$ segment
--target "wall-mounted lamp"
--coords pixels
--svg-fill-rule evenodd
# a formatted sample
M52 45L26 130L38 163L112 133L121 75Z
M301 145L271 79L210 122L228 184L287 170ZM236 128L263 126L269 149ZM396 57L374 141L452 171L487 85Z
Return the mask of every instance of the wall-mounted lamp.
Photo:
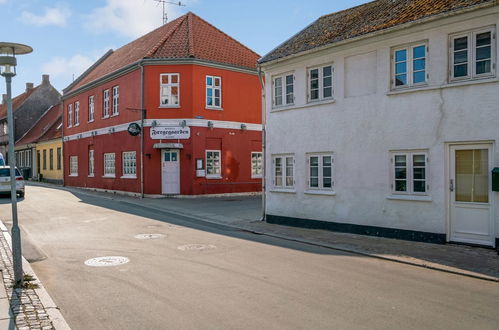
M152 127L157 127L158 125L157 121L155 120L153 120L153 122L151 124Z
M187 124L186 120L183 120L180 122L180 126L183 128L184 128L188 125Z
M207 125L209 128L213 128L214 127L214 123L212 121L208 121Z

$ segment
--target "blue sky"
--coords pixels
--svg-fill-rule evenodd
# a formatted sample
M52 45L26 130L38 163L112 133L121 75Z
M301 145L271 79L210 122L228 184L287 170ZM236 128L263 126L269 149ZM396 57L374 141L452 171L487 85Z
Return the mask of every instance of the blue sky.
M18 74L13 81L13 96L23 92L26 82L41 83L41 74L50 74L53 85L60 91L109 49L115 49L162 25L162 6L153 0L0 0L0 11L3 17L0 21L1 41L23 43L32 46L35 52L18 57ZM169 21L189 11L193 12L252 49L262 56L322 15L326 14L367 2L366 0L234 0L184 0L185 7L167 5ZM0 92L5 94L5 84L2 78L0 82Z

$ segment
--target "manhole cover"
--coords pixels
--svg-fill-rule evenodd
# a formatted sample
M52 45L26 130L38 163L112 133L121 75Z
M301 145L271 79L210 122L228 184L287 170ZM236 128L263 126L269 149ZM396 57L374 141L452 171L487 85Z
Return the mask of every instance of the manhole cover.
M217 246L206 244L186 244L188 245L184 245L178 246L178 249L182 251L205 250L208 249L215 249L216 247Z
M125 264L129 262L129 259L125 257L119 256L106 256L104 257L100 257L89 259L85 261L85 265L95 267L117 266L120 265Z
M160 239L165 237L165 235L161 234L137 234L139 235L135 235L134 238L139 239L145 240L146 239Z

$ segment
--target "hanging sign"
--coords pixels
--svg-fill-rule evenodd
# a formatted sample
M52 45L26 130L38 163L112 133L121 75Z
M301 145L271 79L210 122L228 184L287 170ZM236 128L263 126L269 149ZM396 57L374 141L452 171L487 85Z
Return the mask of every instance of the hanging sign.
M139 135L141 131L141 128L139 124L135 123L130 123L127 130L130 135L135 136Z
M161 127L157 126L155 127L151 127L150 131L150 135L151 139L189 139L190 137L190 128L188 127Z

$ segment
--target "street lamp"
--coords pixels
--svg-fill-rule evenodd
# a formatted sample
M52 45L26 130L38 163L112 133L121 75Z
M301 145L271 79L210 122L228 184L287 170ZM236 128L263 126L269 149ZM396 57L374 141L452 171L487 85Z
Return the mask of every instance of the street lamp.
M15 173L14 138L14 128L12 104L11 85L12 77L16 76L16 66L17 64L16 55L29 54L34 50L29 46L15 43L0 42L0 75L6 78L7 100L8 139L8 158L10 169L11 198L13 226L11 231L12 237L12 251L13 257L14 279L15 285L22 286L23 282L22 256L20 231L18 223L17 212L17 199Z

